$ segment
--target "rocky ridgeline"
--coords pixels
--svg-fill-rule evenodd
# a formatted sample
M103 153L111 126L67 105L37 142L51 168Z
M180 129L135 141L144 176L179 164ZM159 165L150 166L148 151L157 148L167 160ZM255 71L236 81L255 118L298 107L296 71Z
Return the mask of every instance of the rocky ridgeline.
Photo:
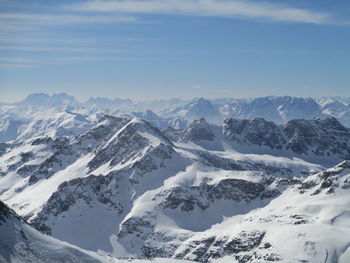
M264 250L272 246L267 242L263 242L265 232L255 230L250 232L242 231L233 237L227 236L220 237L214 236L208 236L200 238L194 237L183 243L174 256L175 258L179 258L202 262L210 262L210 260L221 258L225 256L232 256L238 263L280 261L279 255Z
M130 122L122 129L115 133L115 135L109 140L105 144L101 144L95 151L95 157L88 163L88 167L92 170L91 171L99 167L107 162L110 162L110 166L114 166L120 163L126 163L131 160L135 159L137 156L141 156L143 151L146 149L146 151L151 151L154 147L154 145L150 144L149 140L141 135L140 132L146 132L152 135L156 138L161 141L162 145L167 145L171 146L172 144L168 138L162 134L160 130L152 126L148 122L142 121L137 121L135 122Z
M66 218L77 219L81 222L89 222L89 218L79 217L78 209L95 209L104 216L101 211L106 211L115 223L113 235L128 252L141 257L171 257L206 262L229 255L239 262L261 262L282 260L269 241L267 229L249 229L223 235L214 235L208 231L216 224L220 224L226 215L231 217L249 213L257 208L264 208L284 194L285 190L292 189L295 195L316 195L325 192L332 194L339 189L347 189L349 178L340 176L349 166L348 162L326 171L303 179L303 175L309 175L309 168L302 163L296 172L296 166L282 165L272 162L249 159L239 159L197 147L187 149L183 146L190 141L194 143L205 142L242 146L288 152L302 159L306 155L344 159L350 156L350 132L335 119L293 120L284 125L277 125L263 119L243 120L227 119L221 127L209 124L204 119L194 120L188 129L162 132L145 120L105 116L91 129L81 136L55 138L42 137L16 145L4 146L2 177L14 172L27 179L29 184L15 190L20 192L53 178L56 173L74 165L83 158L87 158L81 169L85 173L72 179L62 181L36 214L29 214L30 222L40 231L54 235L57 221L64 222L69 229L73 227ZM181 221L181 217L199 221L210 217L216 212L215 218L200 229ZM285 221L289 224L307 224L309 219L304 215L292 214ZM174 223L176 231L165 231L161 221L165 218ZM263 222L274 222L275 217L260 217ZM186 170L189 166L198 167L194 175ZM181 177L183 172L188 172L187 178ZM174 177L174 184L168 183ZM248 217L242 221L254 220ZM167 136L168 132L172 135L171 139ZM100 249L97 244L93 249ZM82 229L85 233L90 229ZM110 236L106 236L107 243Z
M280 194L278 190L274 189L270 189L262 183L256 183L239 179L224 179L214 185L206 184L202 184L198 186L180 187L174 187L163 191L158 194L156 198L162 198L162 202L159 204L165 209L175 209L179 208L180 210L185 212L192 211L196 206L203 210L207 209L211 205L216 201L223 200L229 200L233 202L240 202L242 201L249 202L257 198L264 199L276 197Z
M263 119L259 118L250 120L226 119L221 130L216 126L210 125L203 119L193 121L188 128L182 131L172 129L162 132L145 121L143 125L150 131L155 133L165 145L171 145L169 137L173 141L183 140L196 142L201 141L208 141L214 143L221 138L225 142L233 146L244 147L252 152L257 151L257 153L270 152L283 155L329 157L344 159L350 159L350 131L339 123L335 118L304 120L293 120L284 125L278 125ZM21 159L6 160L7 167L0 171L3 175L10 171L15 171L22 176L30 176L29 184L33 184L44 178L48 178L57 172L75 161L81 156L92 151L96 156L88 163L91 171L99 167L108 160L111 166L121 162L125 163L132 158L133 154L144 149L147 140L135 132L140 124L130 123L128 119L109 116L104 116L97 125L85 134L69 139L62 137L54 139L47 137L43 137L33 140L31 144L40 148L39 152L46 152L47 158L39 164L31 165L25 165L29 161L39 159L36 151L24 151L20 153ZM213 156L203 151L201 158L207 165L213 162L220 163L219 157ZM12 144L1 144L1 150L2 154L24 145L29 142ZM220 168L226 166L230 169L240 169L238 164L226 159L226 164L222 164ZM125 125L125 129L110 142L108 141Z
M215 135L212 130L210 126L204 118L202 118L198 120L194 120L184 132L182 136L183 139L191 141L198 141L203 140L210 141L214 141L215 137Z
M297 188L300 190L300 193L309 193L312 195L316 195L322 192L329 194L334 193L337 189L341 189L346 190L350 188L350 161L347 160L332 168L324 171L320 173L309 177L305 179L303 183Z
M350 130L345 127L334 118L303 120L292 120L283 125L279 125L261 118L257 118L252 120L230 119L225 120L222 129L218 131L216 126L208 124L204 119L196 120L175 139L176 141L184 140L196 142L205 141L210 142L221 139L226 143L235 147L241 148L247 151L261 153L265 152L268 153L286 154L293 155L325 157L337 157L340 159L350 159Z
M350 130L341 125L335 118L304 120L292 120L284 125L278 125L260 118L252 120L240 120L230 119L225 121L224 126L224 134L228 141L234 142L243 145L245 144L262 147L264 146L273 150L286 150L301 155L312 155L325 157L336 156L342 159L350 159Z

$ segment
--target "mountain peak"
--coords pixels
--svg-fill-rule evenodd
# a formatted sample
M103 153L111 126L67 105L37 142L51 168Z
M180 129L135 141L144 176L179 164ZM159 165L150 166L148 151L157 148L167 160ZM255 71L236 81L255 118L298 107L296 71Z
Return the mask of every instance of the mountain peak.
M199 119L204 117L205 118L210 122L216 122L220 120L221 120L220 114L210 101L206 99L202 98L198 98L193 100L189 103L174 110L173 114L174 113L189 120Z
M184 135L184 139L192 141L201 141L199 140L213 141L215 137L215 136L210 126L206 120L204 119L206 118L199 118L201 119L192 121L188 129L185 130Z
M72 96L70 96L65 93L59 93L51 95L50 95L46 93L36 93L28 95L24 100L23 100L17 103L17 105L33 106L38 107L46 106L47 107L58 107L72 105L77 105L78 103L76 99Z

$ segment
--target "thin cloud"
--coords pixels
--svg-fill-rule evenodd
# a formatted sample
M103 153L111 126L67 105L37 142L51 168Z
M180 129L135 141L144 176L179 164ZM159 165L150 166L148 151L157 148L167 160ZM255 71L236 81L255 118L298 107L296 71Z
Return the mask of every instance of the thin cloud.
M16 35L11 34L0 36L0 43L22 43L20 44L27 43L31 44L34 43L49 43L58 44L56 43L63 44L83 44L90 43L94 44L99 43L114 43L137 42L145 40L141 38L123 37L118 38L114 37L94 38L74 38L74 36L65 36L63 37L59 35L54 35L40 32L38 35L32 34L31 37L24 37Z
M13 34L10 36L0 36L0 43L22 43L20 44L27 43L31 44L34 43L53 43L55 44L60 43L69 44L78 44L90 42L97 42L97 40L93 41L93 39L83 39L65 38L53 37L49 34L43 34L40 36L36 36L32 34L32 37L22 37L17 35L13 36Z
M112 57L98 56L70 56L68 57L53 57L47 58L13 57L0 57L0 62L1 68L6 69L6 68L10 69L15 68L27 68L36 67L42 65L66 64L75 64L93 62L102 61L106 61L116 59Z
M0 20L0 32L4 32L7 31L13 33L11 32L20 31L27 31L32 30L35 28L23 25L14 24L6 22L7 21Z
M73 4L66 7L71 10L78 11L93 11L106 12L131 13L187 15L207 16L228 17L247 19L261 19L271 21L293 22L319 24L334 24L331 15L326 13L303 9L287 7L269 3L261 3L248 1L206 0L129 0L103 1L97 0L95 1L82 2L78 4Z
M0 57L0 63L10 63L17 64L15 63L26 64L30 63L29 64L33 63L37 61L37 59L30 58L24 57Z
M34 65L30 64L25 64L9 63L0 63L0 69L16 69L31 68L35 67Z
M27 52L86 52L107 53L117 53L119 54L124 52L121 50L111 49L99 48L95 48L75 47L43 47L23 46L18 46L0 45L0 50L22 51Z
M0 13L0 23L9 27L14 27L20 25L29 25L52 25L75 24L85 24L108 23L134 23L138 21L137 17L126 15L115 16L109 15L111 16L100 15L96 16L86 15L71 15L49 14L38 14L16 13Z
M198 85L192 85L192 88L195 89L202 89L202 87Z
M54 14L45 14L11 13L0 13L0 32L40 32L45 27L72 25L111 24L140 23L138 18L134 16L126 15L76 15Z

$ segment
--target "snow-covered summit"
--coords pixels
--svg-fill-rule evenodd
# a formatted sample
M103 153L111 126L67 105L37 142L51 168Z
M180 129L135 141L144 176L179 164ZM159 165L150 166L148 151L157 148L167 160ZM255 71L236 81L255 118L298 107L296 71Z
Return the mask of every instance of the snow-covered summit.
M199 98L193 100L187 104L178 107L170 111L165 113L165 115L172 116L178 116L182 117L186 119L192 120L205 117L208 121L213 122L217 122L221 120L221 118L220 114L210 101L203 98Z
M229 108L228 104L221 106L226 112L226 116L229 117L247 119L251 119L259 117L272 121L278 124L284 123L292 119L297 119L301 118L308 119L316 117L325 117L320 107L314 99L310 98L301 98L286 96L280 97L271 96L267 97L263 97L244 102L240 101L232 103Z
M23 100L17 103L17 105L24 106L29 106L44 107L42 106L51 107L73 106L74 106L79 104L77 100L72 96L67 95L66 93L61 93L50 95L49 95L45 93L35 93L29 95Z

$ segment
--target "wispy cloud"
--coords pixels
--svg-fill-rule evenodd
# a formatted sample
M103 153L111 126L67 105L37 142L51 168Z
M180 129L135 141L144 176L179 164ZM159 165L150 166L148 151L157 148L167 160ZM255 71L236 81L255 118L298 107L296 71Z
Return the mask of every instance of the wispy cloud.
M0 63L15 63L28 64L28 63L30 64L37 61L37 59L30 58L24 57L0 57Z
M134 16L123 14L125 15L102 15L72 14L74 15L66 14L57 14L23 13L0 13L0 32L29 32L42 31L42 29L54 26L75 25L75 26L79 25L114 24L136 23L140 22L138 18Z
M111 43L116 43L137 42L144 41L144 38L126 37L108 37L98 38L86 37L80 38L76 36L72 35L57 34L53 34L45 32L41 32L38 34L32 34L29 36L23 36L16 34L4 34L0 35L0 43L13 43L24 44L22 43L31 44L43 43L48 44L70 44L68 45L77 44L86 44Z
M195 89L201 89L202 87L198 85L192 85L192 88Z
M77 15L55 14L38 14L16 13L0 13L0 23L6 25L13 26L24 23L34 25L53 25L72 24L111 23L133 23L138 21L137 17L126 15L118 15L120 16L112 15L94 15Z
M13 63L0 63L0 69L19 69L28 68L32 68L35 66L31 64L27 64Z
M71 64L87 63L92 62L104 61L113 60L118 58L102 56L67 56L61 57L49 57L43 58L39 57L0 57L0 69L21 69L32 68L44 65Z
M186 15L208 16L229 17L247 19L261 19L271 21L298 22L301 23L324 24L334 24L333 20L331 15L327 13L297 8L283 6L265 2L259 2L236 0L229 1L227 0L125 0L105 1L95 0L67 6L68 9L76 11L95 11L106 12L129 13L143 13Z
M118 53L118 54L123 52L124 51L115 49L99 48L79 47L47 47L27 46L20 46L0 45L0 50L18 51L31 52L82 52L87 53L85 52L98 53Z

